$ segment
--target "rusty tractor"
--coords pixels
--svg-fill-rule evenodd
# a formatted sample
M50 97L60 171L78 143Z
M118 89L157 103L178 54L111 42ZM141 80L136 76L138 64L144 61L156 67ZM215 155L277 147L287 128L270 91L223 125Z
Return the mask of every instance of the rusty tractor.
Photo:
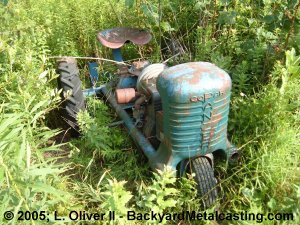
M231 90L231 78L226 72L215 65L207 62L190 62L169 67L163 63L156 63L152 64L148 61L137 61L128 66L123 61L120 49L125 43L130 42L137 45L144 45L151 41L151 34L145 30L132 28L116 28L104 30L98 33L97 38L102 45L112 49L114 60L118 62L117 82L112 82L98 87L94 86L82 91L78 67L74 58L64 58L60 60L58 65L59 79L59 87L66 91L71 90L71 94L64 101L65 116L69 121L69 125L75 133L78 129L76 118L77 113L85 107L85 96L101 94L108 101L124 124L133 140L146 156L153 170L162 169L167 166L177 171L178 176L183 176L186 172L193 173L204 208L212 206L216 201L218 195L217 186L217 181L214 175L214 153L221 152L229 160L236 158L238 154L236 147L230 143L227 137L227 129ZM91 83L98 79L97 63L93 62L88 64Z

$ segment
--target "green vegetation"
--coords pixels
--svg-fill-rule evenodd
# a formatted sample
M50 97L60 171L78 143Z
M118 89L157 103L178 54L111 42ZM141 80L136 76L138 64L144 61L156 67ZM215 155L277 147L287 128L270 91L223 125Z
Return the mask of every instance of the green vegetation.
M292 212L295 216L295 221L281 221L282 224L299 224L300 186L300 69L300 2L296 0L285 1L263 0L221 0L217 1L199 0L152 1L142 0L110 1L98 0L52 0L48 1L10 0L6 6L0 1L0 200L0 224L8 224L3 218L3 213L8 210L16 213L20 210L57 212L61 216L65 216L72 210L84 210L88 212L106 212L113 209L119 216L130 209L140 212L148 212L152 209L158 212L172 212L186 210L200 210L192 179L188 177L175 180L170 171L152 174L145 158L131 142L125 130L116 127L112 128L107 125L117 119L104 102L88 98L88 113L81 113L79 118L83 136L75 140L69 140L68 135L58 127L61 119L56 112L60 105L60 91L56 89L55 61L50 56L62 55L111 57L109 50L99 46L95 37L96 31L118 26L144 27L150 30L154 38L150 45L144 47L126 46L124 52L126 59L145 57L154 62L161 61L160 46L171 38L183 54L171 60L170 64L191 61L210 61L229 72L233 81L233 92L229 125L229 136L240 149L242 162L232 168L222 162L216 164L216 174L219 181L220 194L219 209L223 212L240 212L244 210L254 213L281 212ZM79 61L83 80L87 79L85 61ZM101 63L100 70L113 71L112 64ZM130 224L123 218L118 218L115 224ZM24 221L24 224L46 224L39 221ZM239 224L253 224L253 221L234 221ZM132 224L145 224L133 220ZM275 224L271 220L262 224ZM17 224L16 217L10 224ZM171 223L178 224L179 220Z

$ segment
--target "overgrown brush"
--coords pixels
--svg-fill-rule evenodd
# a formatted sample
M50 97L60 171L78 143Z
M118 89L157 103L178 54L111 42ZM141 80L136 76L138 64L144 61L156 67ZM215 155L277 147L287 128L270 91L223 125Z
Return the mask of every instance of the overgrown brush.
M60 132L57 130L50 130L45 124L45 116L57 105L60 100L57 92L51 88L50 81L57 76L51 71L44 70L44 63L40 58L36 58L27 51L27 55L19 55L20 58L15 58L13 54L20 51L22 41L15 41L14 46L9 46L5 41L7 40L0 39L0 43L5 45L1 48L2 57L2 67L4 74L0 78L2 83L7 84L0 89L1 98L0 113L0 197L1 204L0 213L2 216L6 210L14 212L16 216L18 211L36 211L47 210L51 211L57 208L57 204L67 204L73 196L60 184L65 182L68 179L59 175L67 170L67 164L57 164L55 155L61 151L61 146L54 142L54 137ZM14 220L10 221L12 225L16 223L17 215ZM30 60L25 57L32 57ZM38 85L39 89L35 89Z
M100 99L88 99L89 114L85 112L79 116L83 136L64 145L57 143L59 130L50 130L46 125L59 123L59 117L49 117L49 111L59 108L59 91L55 89L56 85L53 60L48 57L58 55L111 57L109 51L98 46L95 35L98 30L119 26L135 26L149 28L153 34L153 40L148 47L124 47L125 58L146 57L155 62L161 61L161 51L167 56L181 52L180 56L171 60L171 65L180 62L201 60L213 62L228 72L233 79L233 94L229 124L230 138L239 146L242 155L241 163L232 169L221 163L216 168L220 191L219 209L223 212L239 212L243 210L250 212L294 212L295 224L299 224L299 172L300 127L299 94L300 82L299 31L299 13L296 0L288 1L260 1L256 0L238 1L159 1L155 2L142 0L130 1L73 0L67 1L18 1L10 0L7 6L0 5L0 202L0 215L9 210L50 211L58 210L59 215L65 216L72 210L100 211L115 210L122 215L129 209L139 212L147 212L152 208L160 212L171 212L185 210L200 210L192 179L188 177L176 180L166 171L155 175L150 172L146 160L134 146L125 130L108 126L117 119ZM164 44L174 46L166 52L161 49ZM101 64L99 68L112 70L108 64ZM80 61L83 80L86 69ZM120 219L117 223L124 224L130 222ZM64 157L57 158L71 149ZM131 224L144 224L136 221Z

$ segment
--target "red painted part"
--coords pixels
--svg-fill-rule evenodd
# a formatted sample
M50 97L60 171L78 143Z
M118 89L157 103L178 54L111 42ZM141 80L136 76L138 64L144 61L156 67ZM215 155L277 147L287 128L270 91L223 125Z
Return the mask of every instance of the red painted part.
M102 31L97 34L97 39L105 46L110 48L115 49L122 47L126 42L126 41L130 41L138 45L144 45L148 43L151 39L152 38L151 34L147 31L142 29L121 27L119 28L108 29L103 31Z
M126 88L124 89L116 89L115 93L116 99L118 104L125 104L130 102L134 100L137 96L137 95L134 88Z

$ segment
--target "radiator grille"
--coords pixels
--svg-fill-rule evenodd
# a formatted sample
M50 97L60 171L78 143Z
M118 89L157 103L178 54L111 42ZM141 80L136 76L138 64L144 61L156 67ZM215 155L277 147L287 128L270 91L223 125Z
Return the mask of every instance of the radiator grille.
M169 120L170 138L173 151L198 151L206 147L215 145L222 141L226 138L228 114L229 110L229 95L224 97L221 97L211 102L207 102L177 103L169 103L169 118L164 118ZM208 104L210 107L209 111L207 108ZM209 116L207 112L211 113Z

